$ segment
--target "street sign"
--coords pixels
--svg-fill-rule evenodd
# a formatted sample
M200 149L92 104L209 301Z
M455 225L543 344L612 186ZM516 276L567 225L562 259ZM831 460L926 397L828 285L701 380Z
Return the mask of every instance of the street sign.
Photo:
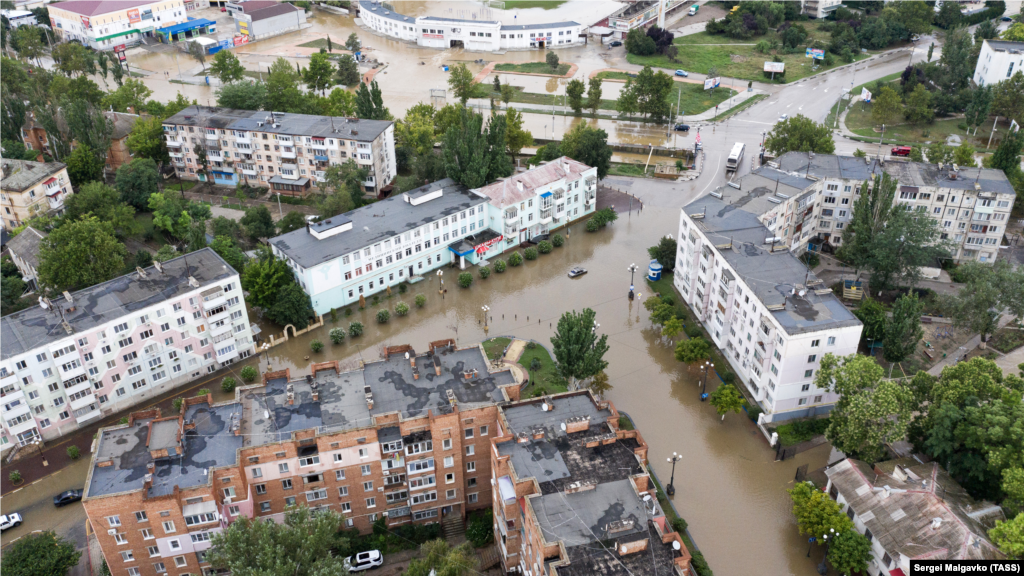
M717 88L720 84L720 78L709 78L704 81L704 90L708 90L710 89Z
M824 49L807 48L805 53L805 57L809 57L815 59L824 59Z

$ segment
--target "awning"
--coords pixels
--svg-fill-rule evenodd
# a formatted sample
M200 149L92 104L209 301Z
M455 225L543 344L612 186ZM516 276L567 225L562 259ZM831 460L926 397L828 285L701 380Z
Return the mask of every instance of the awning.
M300 186L304 186L310 182L308 178L289 179L279 176L273 176L269 181L270 183L283 184L287 184Z
M215 21L203 18L199 19L196 19L183 23L165 27L157 30L158 33L168 35L175 35L184 32L190 31L209 26L216 25Z
M552 196L552 192L547 192L543 193L539 196L542 198L547 198Z
M48 185L58 180L57 179L56 177L52 177L48 179L42 184L47 185Z

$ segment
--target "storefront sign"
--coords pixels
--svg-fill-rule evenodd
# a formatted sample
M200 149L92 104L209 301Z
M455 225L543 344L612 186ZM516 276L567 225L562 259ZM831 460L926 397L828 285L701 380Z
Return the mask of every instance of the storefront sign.
M115 52L123 52L127 49L125 44L121 44L114 47L113 50Z
M235 36L233 39L234 46L238 46L249 43L249 36Z
M129 9L127 13L130 23L137 23L141 21L140 11L137 9Z
M496 244L503 240L503 236L500 235L488 241L474 247L477 254L483 254Z

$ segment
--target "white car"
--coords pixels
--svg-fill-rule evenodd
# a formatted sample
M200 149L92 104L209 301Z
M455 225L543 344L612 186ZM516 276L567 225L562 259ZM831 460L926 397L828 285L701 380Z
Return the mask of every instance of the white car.
M357 572L380 567L383 563L383 556L379 550L372 550L359 553L354 556L347 557L344 561L345 565L349 572Z
M17 513L10 513L12 514L0 516L0 532L5 531L10 528L18 527L22 523L23 519L21 515Z
M782 122L788 119L788 114L782 114L777 121Z

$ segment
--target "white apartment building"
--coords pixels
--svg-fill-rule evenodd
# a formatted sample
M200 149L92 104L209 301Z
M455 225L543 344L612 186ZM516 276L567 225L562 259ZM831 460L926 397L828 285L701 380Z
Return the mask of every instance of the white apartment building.
M871 159L789 152L759 170L769 180L775 179L773 167L784 173L781 179L796 178L806 180L800 195L784 198L774 196L780 203L762 212L761 220L794 251L802 251L811 243L818 249L824 242L839 247L843 230L852 217L852 209L863 183L884 171L899 182L895 202L903 208L928 215L940 223L943 239L951 240L955 245L952 255L954 261L994 262L1016 197L1013 187L1001 169L969 168L890 160L883 163Z
M856 353L863 324L796 257L760 219L766 206L780 206L770 199L778 199L763 175L752 174L738 180L739 189L725 186L688 204L681 212L674 285L727 358L738 378L764 411L766 421L778 421L827 413L839 396L816 387L813 381L822 357L828 353L843 356ZM780 173L770 183L781 182L786 175ZM801 182L789 178L798 190Z
M802 8L801 12L813 18L825 18L832 12L839 8L843 0L802 0Z
M156 29L186 22L188 11L209 6L209 0L69 0L47 5L53 30L63 41L76 40L98 50L111 50L118 45L132 45L140 43L143 37L154 37Z
M523 25L507 25L497 21L460 19L431 16L407 16L394 12L383 4L370 0L361 0L358 4L360 17L364 25L373 31L397 39L415 43L420 46L440 49L459 48L477 51L501 51L513 49L548 49L585 45L587 27L573 21Z
M137 405L145 400L210 373L254 352L252 329L248 321L238 273L210 248L197 251L59 298L0 319L0 403L2 407L1 450L43 439L55 439L101 417Z
M979 56L973 76L974 83L979 86L993 85L1010 78L1016 71L1021 71L1024 64L1024 42L1015 42L1000 40L983 40Z
M239 182L268 187L274 192L286 195L303 196L323 180L328 167L351 160L369 171L363 185L368 192L385 192L398 174L394 146L394 122L261 111L236 110L214 107L191 106L164 121L166 142L175 171L183 178L234 186ZM203 145L207 156L208 174L199 174L196 145Z

